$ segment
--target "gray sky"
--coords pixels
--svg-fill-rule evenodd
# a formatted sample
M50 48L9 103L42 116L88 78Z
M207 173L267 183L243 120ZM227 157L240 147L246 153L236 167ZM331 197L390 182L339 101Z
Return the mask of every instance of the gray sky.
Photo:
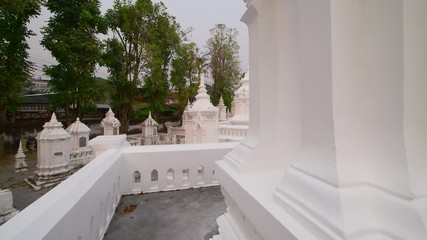
M205 45L210 36L209 32L216 24L221 23L225 24L229 27L238 29L239 35L237 40L240 46L241 67L244 71L249 64L248 47L248 35L246 25L239 21L246 8L243 0L163 0L171 16L175 16L183 29L194 28L189 38L195 42L203 52ZM30 24L30 27L37 35L29 39L30 51L29 49L30 60L35 63L36 70L34 74L37 77L42 76L41 70L43 65L49 65L55 63L48 51L44 50L40 43L42 37L40 33L40 28L45 25L51 14L44 8L38 19L34 19ZM104 14L107 9L112 7L114 0L101 0L101 10ZM97 75L101 77L108 77L106 69L99 68ZM161 0L152 0L158 2Z

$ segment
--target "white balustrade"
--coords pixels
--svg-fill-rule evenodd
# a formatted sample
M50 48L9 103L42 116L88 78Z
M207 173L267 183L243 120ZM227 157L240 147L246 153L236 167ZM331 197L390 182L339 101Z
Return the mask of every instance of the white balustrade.
M144 192L153 192L182 189L218 185L215 175L215 161L219 160L234 147L237 143L223 143L221 144L197 144L175 145L142 146L123 149L122 179L124 183L123 190L123 194L130 194Z
M0 227L0 233L1 239L102 239L120 199L123 194L133 194L143 192L153 192L210 186L219 184L215 178L215 161L219 160L234 147L237 143L216 143L209 144L168 145L127 147L117 147L102 153L92 161L10 220Z
M249 126L239 125L220 125L219 128L219 138L221 142L239 141L243 140L246 136Z

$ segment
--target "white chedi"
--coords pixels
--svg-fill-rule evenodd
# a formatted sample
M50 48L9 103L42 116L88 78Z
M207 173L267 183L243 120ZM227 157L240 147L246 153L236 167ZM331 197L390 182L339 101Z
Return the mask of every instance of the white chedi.
M220 122L227 121L227 109L224 103L222 96L221 97L218 104L219 118L219 120Z
M70 125L66 130L66 131L70 133L71 137L71 143L72 149L76 149L84 147L86 147L89 139L90 128L88 126L81 122L79 118L77 118L75 122Z
M233 109L234 115L229 119L232 124L248 124L249 120L249 97L250 99L249 92L249 67L246 72L244 78L242 78L240 82L241 86L235 91L234 96L235 94L234 99L232 105L233 105Z
M13 199L12 192L8 189L3 189L5 190L0 189L0 225L7 221L19 213L19 211L13 207Z
M207 92L204 82L203 76L200 81L198 92L196 96L196 100L192 104L188 104L183 114L183 127L185 130L185 143L211 143L218 142L218 108L212 105L210 101L210 97Z
M148 118L141 124L142 135L142 139L141 140L144 146L145 145L155 145L157 144L159 140L158 129L158 123L153 119L151 115L151 111L150 110Z
M69 176L70 170L69 166L70 144L71 135L63 129L62 123L57 121L55 113L53 113L50 121L45 123L43 127L44 129L36 136L37 144L37 169L34 173L34 177L30 177L25 180L34 190L38 190L43 187L47 187L58 184Z
M106 116L101 122L101 124L100 124L103 129L103 135L118 135L119 133L119 128L121 125L120 121L116 118L114 113L110 108L106 114Z
M232 109L234 114L226 121L220 121L219 128L219 142L228 142L241 141L246 138L249 127L249 71L249 67L244 77L240 82L240 87L235 91L234 95L234 99L232 103Z
M26 156L23 151L22 142L23 141L20 141L18 150L16 155L15 156L15 163L14 168L15 166L15 172L24 172L28 171L27 169L27 165L25 161L26 157Z
M83 123L82 123L78 117L75 122L70 125L66 130L70 133L71 137L71 149L69 161L69 166L72 168L76 168L84 165L90 162L94 157L93 151L91 147L88 147L89 136L90 132L90 128Z
M64 173L69 171L67 167L70 149L69 150L71 136L69 132L65 131L61 122L58 122L55 113L53 113L50 121L45 123L43 127L44 129L36 136L37 142L37 156L38 160L37 165L38 170L36 170L38 175L51 175Z

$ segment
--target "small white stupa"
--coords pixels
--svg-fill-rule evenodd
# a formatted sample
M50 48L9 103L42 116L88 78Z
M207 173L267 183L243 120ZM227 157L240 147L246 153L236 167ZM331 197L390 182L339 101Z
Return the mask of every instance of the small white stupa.
M227 110L223 100L222 95L219 101L218 107L219 113L219 120L220 122L225 121L227 121Z
M185 143L189 144L192 143L209 143L218 142L218 108L212 105L204 83L204 79L202 76L200 83L196 100L192 104L187 106L183 114L183 126L185 130Z
M22 145L22 141L20 141L18 150L16 155L15 156L15 172L24 172L28 171L26 161L25 163L26 156L23 151Z
M7 221L16 215L19 211L13 207L13 198L12 193L9 189L1 190L0 188L0 225Z
M244 77L240 82L240 87L235 91L234 95L234 99L232 103L232 109L233 113L232 117L228 117L228 121L221 121L219 124L219 138L221 142L242 141L246 137L249 126L249 67Z
M234 115L229 119L232 124L235 125L248 125L249 121L249 97L250 99L249 92L249 67L246 72L244 78L242 78L240 82L241 86L236 90L234 94L235 94L234 99L232 105L233 105L233 109Z
M155 145L157 144L159 140L158 129L158 123L153 119L151 115L151 111L150 110L148 118L141 124L142 136L142 140L143 145Z
M55 113L53 113L50 121L45 123L43 127L44 128L37 136L37 169L34 173L34 177L27 178L26 180L36 191L42 187L48 187L59 183L70 175L68 166L70 151L70 141L71 137L69 133L63 129L62 123L57 121Z
M75 122L70 125L66 130L70 133L71 137L71 145L73 150L85 147L87 147L87 142L88 144L89 138L90 129L88 126L81 122L79 118L77 118Z
M119 127L121 126L120 122L116 117L115 119L115 115L111 109L111 107L106 114L106 116L101 122L101 124L100 124L103 129L103 135L119 135Z
M70 133L71 137L71 149L69 165L73 168L77 167L82 166L90 162L94 158L92 148L88 147L88 143L89 139L90 129L88 126L81 122L78 117L75 122L69 126L66 130Z

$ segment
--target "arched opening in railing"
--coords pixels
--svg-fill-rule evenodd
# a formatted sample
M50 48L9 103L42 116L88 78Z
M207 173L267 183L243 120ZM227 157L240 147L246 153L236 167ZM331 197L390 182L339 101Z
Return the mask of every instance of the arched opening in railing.
M155 169L151 171L151 181L153 182L157 182L158 180L158 171Z
M203 166L199 166L197 172L197 179L203 179L204 175L204 170Z
M171 168L169 168L167 172L166 180L169 182L173 182L174 180L174 170Z
M197 184L204 184L204 168L203 166L199 166L197 170Z
M134 183L140 183L141 181L141 175L139 171L136 171L133 173Z
M169 168L167 172L166 178L167 186L165 187L170 188L174 187L174 170L171 168Z

